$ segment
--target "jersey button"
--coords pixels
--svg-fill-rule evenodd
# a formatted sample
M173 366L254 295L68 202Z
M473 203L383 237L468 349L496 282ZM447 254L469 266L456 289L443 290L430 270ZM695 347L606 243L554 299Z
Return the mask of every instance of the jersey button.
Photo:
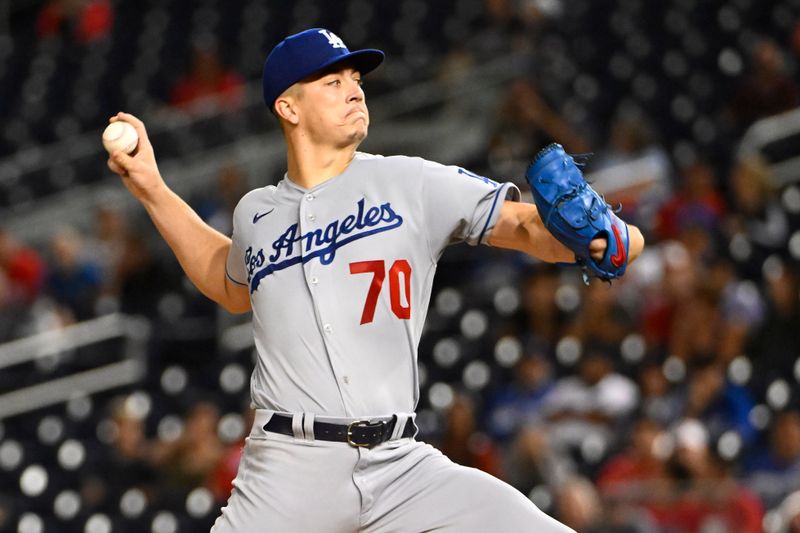
M313 213L311 213L307 215L307 218L312 221L313 221L317 218L316 217Z
M309 194L305 196L307 201L311 201L315 198L313 194Z
M313 284L317 284L318 282L318 278L316 277L312 277L310 280L311 283Z
M327 333L331 333L332 331L332 326L329 324L325 324L323 327L324 331Z

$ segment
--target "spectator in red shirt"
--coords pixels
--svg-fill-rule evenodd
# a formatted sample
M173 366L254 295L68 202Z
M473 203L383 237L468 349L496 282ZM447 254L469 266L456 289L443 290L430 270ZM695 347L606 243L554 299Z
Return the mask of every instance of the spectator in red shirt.
M667 529L689 533L702 533L710 528L731 533L762 533L764 511L761 502L753 492L739 483L732 477L728 467L719 457L715 456L709 446L709 435L702 423L694 419L686 419L675 429L676 447L671 464L677 495L669 510L660 516L660 524Z
M658 446L659 438L663 436L663 430L657 422L649 418L641 418L636 421L631 434L629 446L622 452L610 458L601 471L597 479L597 484L605 497L622 497L626 494L649 492L653 486L665 479L667 475L664 456Z
M195 46L193 53L192 64L188 72L176 82L172 90L170 101L172 105L183 110L195 110L202 106L209 106L213 108L231 109L240 105L243 97L243 80L241 76L230 68L224 65L216 49L211 46Z
M633 516L644 514L653 517L665 511L663 501L668 498L670 487L666 465L666 456L669 450L664 447L666 434L660 424L653 419L642 417L634 423L628 447L608 460L601 470L596 480L597 487L605 502L616 509L618 513Z
M672 199L667 202L659 211L656 228L656 232L661 239L676 239L684 229L694 226L698 226L708 231L712 231L718 228L725 211L725 203L717 185L717 178L712 167L705 162L697 161L684 168L682 174L683 181L680 188Z
M11 297L17 297L28 303L36 299L42 288L45 272L45 265L40 255L34 250L21 244L13 237L9 231L0 228L0 267L11 286L9 290Z
M62 33L67 27L78 43L87 44L105 39L110 33L113 23L113 8L109 0L51 0L44 5L39 13L36 25L37 35L42 38Z

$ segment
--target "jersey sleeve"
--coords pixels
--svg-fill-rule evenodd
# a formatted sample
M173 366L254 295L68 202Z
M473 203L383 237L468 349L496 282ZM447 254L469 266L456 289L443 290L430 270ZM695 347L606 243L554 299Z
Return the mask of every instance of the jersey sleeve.
M447 166L425 160L422 169L423 203L424 215L429 231L429 240L433 254L438 256L447 245L459 242L465 242L471 245L485 244L499 216L501 205L506 200L518 201L520 197L519 189L513 183L500 183L456 166Z
M233 232L231 238L232 242L227 256L225 272L228 279L239 285L247 286L247 272L245 264L245 252L241 243L242 236L237 217L239 211L238 208L234 211L233 222Z

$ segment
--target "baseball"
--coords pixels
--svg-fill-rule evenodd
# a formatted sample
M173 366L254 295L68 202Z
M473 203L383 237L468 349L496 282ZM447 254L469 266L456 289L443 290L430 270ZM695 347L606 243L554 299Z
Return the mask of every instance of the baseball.
M128 154L134 151L138 143L138 135L134 127L129 123L122 121L116 121L107 126L102 135L102 140L104 148L110 153L120 150Z

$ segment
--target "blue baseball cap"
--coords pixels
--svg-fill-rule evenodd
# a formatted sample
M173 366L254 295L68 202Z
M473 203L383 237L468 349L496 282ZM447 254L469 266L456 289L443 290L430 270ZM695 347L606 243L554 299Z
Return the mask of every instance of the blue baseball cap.
M351 52L340 38L331 31L321 28L312 28L288 37L275 46L266 59L263 72L263 94L265 103L272 113L275 100L290 86L317 72L341 61L350 60L358 71L363 75L377 68L385 57L382 51L375 49L367 49Z

